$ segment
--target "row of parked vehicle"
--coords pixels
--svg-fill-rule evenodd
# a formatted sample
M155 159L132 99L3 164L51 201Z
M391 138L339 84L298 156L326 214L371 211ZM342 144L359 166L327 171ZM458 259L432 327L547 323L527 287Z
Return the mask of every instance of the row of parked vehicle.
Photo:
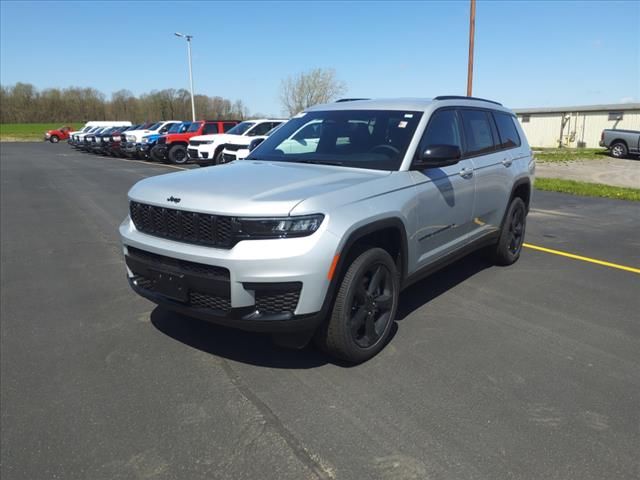
M128 121L89 122L80 130L73 132L67 126L45 134L45 139L54 143L67 138L69 144L77 149L98 154L141 159L178 164L183 164L192 161L202 166L223 163L244 158L273 131L286 121L282 119L256 119L247 121L225 120L210 120L190 121L168 120L134 125Z

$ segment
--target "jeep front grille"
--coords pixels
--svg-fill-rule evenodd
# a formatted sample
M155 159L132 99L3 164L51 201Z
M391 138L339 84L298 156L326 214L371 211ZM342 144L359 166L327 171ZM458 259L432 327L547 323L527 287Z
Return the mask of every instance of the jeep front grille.
M130 205L130 216L137 230L150 235L183 242L228 249L233 247L233 234L232 221L230 217L179 210L150 205L132 201Z

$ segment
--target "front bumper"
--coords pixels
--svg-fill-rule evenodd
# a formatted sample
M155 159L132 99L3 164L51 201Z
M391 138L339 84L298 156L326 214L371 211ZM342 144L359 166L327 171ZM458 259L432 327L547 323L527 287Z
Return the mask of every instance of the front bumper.
M168 149L168 145L164 144L155 144L151 150L153 150L153 154L159 158L164 159L168 158L167 157Z
M134 142L121 142L120 147L121 151L126 152L124 153L132 155L136 153L136 145L138 145Z
M153 302L184 314L220 324L253 331L300 331L315 328L324 315L322 311L329 284L327 274L338 244L338 238L323 227L309 237L283 239L242 241L229 250L182 243L138 232L128 218L120 227L127 267L129 282L134 291ZM180 298L162 293L162 288L156 286L158 272L177 278L184 287Z
M145 157L149 156L150 151L153 147L156 144L152 143L137 143L136 146L136 153L140 155Z
M189 146L187 150L188 157L189 159L204 162L213 162L214 158L214 154L206 150L197 147L193 147Z

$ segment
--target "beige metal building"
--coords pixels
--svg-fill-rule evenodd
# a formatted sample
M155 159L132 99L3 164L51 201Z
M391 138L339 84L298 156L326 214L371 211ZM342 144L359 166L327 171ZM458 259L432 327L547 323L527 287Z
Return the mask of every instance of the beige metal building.
M640 130L640 103L597 105L585 106L513 109L525 132L530 145L534 147L557 147L561 145L566 147L591 148L598 148L602 130L607 129L615 129Z

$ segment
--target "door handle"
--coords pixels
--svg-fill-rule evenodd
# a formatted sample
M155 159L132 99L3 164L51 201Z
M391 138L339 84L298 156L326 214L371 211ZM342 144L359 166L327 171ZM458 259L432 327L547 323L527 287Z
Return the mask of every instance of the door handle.
M513 161L511 158L505 158L501 163L506 167L508 168L509 167L512 165Z
M461 170L460 169L459 175L464 178L468 178L472 176L473 176L473 169L468 167L466 167Z

